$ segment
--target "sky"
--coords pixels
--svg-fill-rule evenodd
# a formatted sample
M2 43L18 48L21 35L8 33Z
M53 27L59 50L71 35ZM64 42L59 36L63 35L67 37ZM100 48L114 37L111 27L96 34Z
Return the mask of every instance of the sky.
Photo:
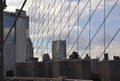
M89 32L88 34L89 29L89 25L87 25L84 31L80 37L78 41L78 45L76 42L75 44L74 43L77 37L77 34L81 34L79 33L83 31L82 30L87 22L89 18L89 11L90 7L88 4L86 7L83 13L78 20L77 19L78 17L78 9L79 11L79 15L87 2L87 0L80 0L79 6L79 10L78 7L77 5L77 7L74 11L74 9L78 3L78 0L61 0L63 2L59 2L60 0L56 0L55 3L55 5L53 6L51 5L55 2L51 0L47 1L42 0L29 0L29 1L25 7L24 10L26 10L28 15L30 16L30 36L33 43L35 55L35 57L40 57L42 52L41 51L46 44L47 39L48 39L53 36L53 31L56 30L55 31L54 35L54 40L58 40L60 38L64 40L67 36L68 34L68 28L67 26L69 25L69 31L71 30L69 37L69 42L67 37L67 39L66 38L67 43L67 51L69 51L73 45L74 45L71 52L70 50L70 53L75 50L76 51L81 55L83 51L86 47L88 45L89 39ZM115 34L120 27L120 1L119 1L107 19L105 25L106 29L105 33L106 37L106 47ZM97 34L92 43L91 44L91 53L90 55L94 58L99 57L103 51L104 42L104 24L103 24L100 30ZM102 1L100 5L97 9L92 18L91 19L90 25L91 31L91 38L92 38L104 19L104 2ZM111 59L112 57L112 56L116 55L120 56L120 33L118 33L118 34L109 47L106 52L108 52L110 57ZM7 6L6 11L14 12L16 8L20 8L20 7L24 0L6 0L8 8ZM106 0L106 13L105 17L109 13L111 9L117 0ZM100 0L91 0L91 15L100 1ZM48 44L49 45L45 48L45 52L51 50L51 44L52 38ZM54 23L53 24L54 18L53 16L49 22L49 27L48 25L47 26L49 18L53 15L53 13L56 18ZM65 25L68 20L68 15L69 15L72 14L70 20L69 18L69 23L70 24ZM70 13L67 9L68 7L70 2L68 1L71 1L70 9ZM45 3L52 3L48 5L46 6L48 7L44 8L45 4ZM61 38L59 34L61 29L63 29L61 36ZM61 16L63 16L63 18L61 22L60 21ZM65 4L62 7L61 9L61 4ZM43 43L42 40L44 38L45 36L45 39ZM89 53L88 50L84 53ZM61 13L57 14L59 11L59 9ZM61 23L63 23L58 25L59 21ZM47 31L51 31L47 33L47 37L46 34ZM59 28L55 29L54 26ZM42 29L41 31L41 26L43 26ZM49 9L51 11L48 13ZM57 39L58 35L60 37ZM53 10L57 9L56 10L56 11ZM75 24L76 21L77 20L77 24L76 22ZM80 28L79 29L79 30L76 29ZM51 28L49 29L50 26ZM77 49L78 46L78 51ZM32 8L31 6L32 4ZM44 26L43 24L44 22ZM73 26L73 30L72 28Z

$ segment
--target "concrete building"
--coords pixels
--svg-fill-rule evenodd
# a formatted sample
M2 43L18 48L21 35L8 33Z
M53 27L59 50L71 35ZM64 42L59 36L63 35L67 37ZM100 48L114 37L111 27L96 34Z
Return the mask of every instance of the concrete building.
M91 59L91 57L87 54L86 53L85 60L88 60L91 64L91 69L92 73L97 73L97 65L99 61L98 59Z
M15 32L15 44L16 42L15 46L16 52L16 56L15 61L18 62L26 62L24 61L28 60L29 57L26 56L28 56L27 53L27 45L29 42L29 25L28 21L29 23L29 19L26 15L26 12L25 11L21 11L23 12L21 13L19 18L18 19L16 23ZM17 10L16 12L16 16L18 14L19 10Z
M84 79L90 80L91 78L91 73L90 62L87 60L64 60L60 61L54 61L44 62L40 62L24 63L17 63L15 66L15 77L40 77L53 78L57 78L63 76L67 77L69 79L82 79L86 80Z
M15 30L13 27L13 29L10 34L10 35L4 44L4 76L13 76L13 71L15 60ZM7 34L9 31L9 30L13 23L15 18L15 14L13 13L4 12L4 38L5 38Z
M52 44L52 59L55 60L65 60L66 58L66 41L65 40L61 41L63 40L59 40L57 41L53 41Z
M34 47L33 49L33 44L30 38L28 38L27 41L27 50L26 57L26 61L31 61L31 59L35 59L32 57L34 57L33 53L35 53L33 51Z
M17 63L16 62L14 71L15 75L14 73L15 77L50 77L51 74L49 73L52 73L52 69L49 67L52 67L52 64L49 62L27 62L29 63L25 62L27 63Z
M65 61L54 61L53 64L53 76L54 78L62 76L68 77L66 78L70 79L85 79L90 80L91 78L91 67L89 66L91 66L89 61L85 60L67 60Z
M98 68L98 72L101 78L101 81L120 81L120 60L104 60L100 62L99 61L97 68Z
M22 12L16 23L14 28L13 28L11 33L10 34L10 35L6 41L4 45L4 74L5 78L7 76L13 76L13 72L14 64L20 62L24 62L30 59L31 58L33 58L33 48L32 43L29 37L29 18L30 17L26 16L26 12L24 11L22 11ZM16 10L16 13L6 12L4 12L4 37L6 37L6 36L9 31L11 26L13 25L15 18L16 17L19 10Z

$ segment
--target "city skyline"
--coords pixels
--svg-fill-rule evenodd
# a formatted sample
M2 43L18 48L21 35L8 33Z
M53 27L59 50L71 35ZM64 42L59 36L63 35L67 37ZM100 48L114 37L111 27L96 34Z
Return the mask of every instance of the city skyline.
M120 11L119 7L120 1L119 1L113 11L110 15L106 21L106 45L108 44L114 35L117 31L119 27L120 16L119 11ZM102 22L104 18L104 2L102 1L95 14L92 18L91 21L91 38L97 30L99 26ZM92 56L96 57L103 52L104 40L104 38L103 27L102 27L94 40L91 49L92 47L91 52ZM79 26L76 23L73 30L72 31L70 35L69 40L71 40L69 44L66 44L70 47L72 46L74 41L73 38L75 39L77 28L80 27L79 28L79 34L87 21L89 17L89 3L84 13L84 15L82 15L79 22ZM30 36L32 40L37 40L33 42L35 52L35 56L39 56L41 53L41 49L39 49L38 48L41 48L39 47L40 43L42 42L40 42L37 44L38 46L36 46L36 41L39 40L41 39L39 38L46 36L40 32L38 33L32 33L35 31L31 30L30 30ZM119 55L120 51L119 52L120 44L120 39L118 34L115 40L114 40L107 51L110 55ZM84 50L87 45L89 41L88 30L88 26L85 30L85 31L81 37L80 36L79 44L78 49L79 47L79 54L81 54L83 50ZM24 0L15 0L17 1L11 0L7 0L8 8L5 10L10 11L13 9L14 12L14 8L19 8L23 1ZM106 0L106 16L114 4L116 0L115 1L111 0ZM91 10L91 14L99 2L98 0L91 0L92 2ZM71 28L73 24L77 17L76 18L77 13L77 9L76 8L75 12L72 17L70 22ZM82 9L87 1L88 0L82 1L84 0L80 0L80 5L79 5L80 10ZM30 20L30 21L32 24L37 17L37 15L35 16L34 17L35 13L34 13L31 15L28 13L31 17ZM79 0L71 0L72 2L71 7L71 11L73 10L72 8L74 8L78 1ZM66 34L67 36L67 29L66 27L63 33L62 33L61 37L64 41ZM66 13L65 16L66 17L62 20L62 24L64 24L68 17L67 18L68 13ZM66 10L67 7L63 5L62 12L66 12L63 10ZM51 16L53 14L54 8L51 7L52 12L48 14ZM29 11L29 10L27 10L32 8L28 8L30 4L26 4L28 5L25 8L25 10ZM69 2L69 0L65 0L65 5L66 3L68 7ZM38 24L37 23L41 24L40 22L36 22L37 26L33 28L36 29L37 29ZM37 5L32 7L37 8L38 5L39 7L39 2ZM59 29L57 30L56 31L56 36L59 32ZM73 49L73 51L75 50L76 52L76 44ZM50 32L48 36L50 36L52 35L52 31L51 34ZM59 11L60 6L59 4L58 6L59 7L58 9ZM30 27L32 30L32 25L30 25ZM55 20L57 21L58 20L59 22L59 18ZM58 5L57 1L59 0L56 0L56 5L57 3ZM37 54L36 51L37 48L38 49ZM45 12L41 13L43 15L44 13ZM50 46L47 47L51 48ZM88 52L89 51L85 52L88 53ZM47 1L50 2L52 1ZM58 12L57 10L56 13ZM45 50L47 50L46 48ZM38 29L39 31L39 28Z

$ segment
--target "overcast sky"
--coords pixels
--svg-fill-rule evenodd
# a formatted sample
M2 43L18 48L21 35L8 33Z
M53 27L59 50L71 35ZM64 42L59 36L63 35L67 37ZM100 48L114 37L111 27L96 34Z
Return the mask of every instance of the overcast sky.
M112 12L109 17L106 21L106 45L108 44L114 35L120 27L120 0L119 2ZM103 43L104 39L103 26L98 33L95 39L92 44L92 49L91 51L94 58L98 56L102 53L103 49ZM103 19L103 13L104 9L103 2L101 4L94 15L91 20L91 39L93 35L94 35L98 28L101 23L102 23ZM116 38L111 44L107 51L110 55L112 57L114 55L119 55L120 57L120 32L116 37ZM15 11L16 8L20 8L20 7L24 0L6 0L7 2L7 6L9 6L5 9L8 11ZM80 45L78 46L80 51L79 52L79 53L83 53L82 52L85 48L88 43L88 28L86 28L85 31L82 36L81 36L79 41ZM89 7L88 5L86 9L83 14L80 21L78 22L80 23L79 28L80 28L79 31L81 31L87 21L89 14ZM69 46L72 46L74 41L76 33L76 28L77 30L78 25L76 24L70 35L70 41ZM108 14L108 13L113 6L116 0L106 0L106 14ZM37 33L31 33L30 34L31 39L41 40L39 39L44 36L41 32ZM33 23L35 19L37 19L40 14L46 14L43 12L38 14L37 13L37 10L36 13L31 15L29 12L29 14L31 18L30 21ZM72 26L75 21L77 17L77 10L75 10L75 12L70 20L70 24L72 28ZM96 7L97 5L100 0L92 0L92 12ZM37 7L35 6L28 8L28 2L24 10L26 10L31 9L31 13L35 7L38 8L39 8L39 4L41 3L37 2ZM78 0L73 0L71 6L71 12L75 5L77 4ZM87 0L81 0L80 7L81 10L84 6ZM63 40L64 39L67 33L67 28L66 27L63 33L62 36ZM68 12L66 15L64 19L62 21L63 26L67 20L66 21ZM36 27L33 28L37 30L37 25L42 24L39 22L36 22ZM63 13L66 9L68 5L67 6L65 5L62 10ZM54 8L51 8L51 13L48 14L51 15L52 15L54 10ZM38 52L34 55L36 56L39 56L40 52ZM59 29L57 29L56 32L57 35L59 33ZM40 48L39 46L34 48L36 52L36 49ZM30 27L30 33L31 31L33 32L32 27ZM66 5L69 1L69 0L64 0L66 1ZM37 41L33 41L34 45L35 46L36 42ZM76 50L75 45L73 49L74 50ZM53 34L51 33L48 35L50 36ZM35 14L36 14L38 15L35 16ZM59 5L55 5L58 6L60 6ZM56 20L57 22L57 17ZM31 1L33 0L29 0ZM56 0L58 1L60 0ZM57 2L55 3L57 4ZM39 43L38 45L40 45ZM57 14L57 11L56 12Z
M6 0L6 4L7 4L6 10L9 11L14 12L16 8L19 8L19 10L24 0Z

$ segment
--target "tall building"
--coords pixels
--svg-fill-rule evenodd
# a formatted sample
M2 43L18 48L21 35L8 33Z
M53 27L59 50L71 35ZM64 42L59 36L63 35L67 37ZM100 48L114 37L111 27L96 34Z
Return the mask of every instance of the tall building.
M27 42L29 42L28 38L29 40L29 24L28 20L29 22L29 17L26 16L26 12L24 11L22 11L21 14L16 23L15 32L15 42L16 56L15 61L18 62L25 62L26 61L28 57L26 56L28 56L27 53ZM19 10L17 10L16 12L16 16L18 14Z
M53 41L52 44L52 59L55 60L61 60L66 59L66 41L65 40L61 41L63 40L59 40L57 41Z
M19 17L16 23L14 28L12 30L9 37L7 39L5 43L4 44L4 76L13 76L13 72L14 64L16 63L28 61L31 59L29 58L33 58L33 48L32 43L29 37L29 18L30 17L26 16L26 12L24 11L23 10ZM16 13L6 12L4 12L4 38L5 38L14 22L15 19L19 11L20 10L16 10Z

